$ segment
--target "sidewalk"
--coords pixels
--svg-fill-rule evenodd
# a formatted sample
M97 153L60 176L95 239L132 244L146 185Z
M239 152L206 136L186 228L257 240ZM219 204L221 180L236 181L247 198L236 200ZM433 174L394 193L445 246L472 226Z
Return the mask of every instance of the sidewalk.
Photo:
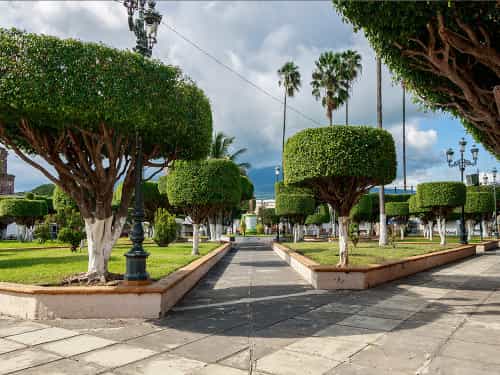
M346 374L464 374L471 375L500 374L500 250L432 271L423 273L369 290L329 292L314 290L272 252L267 244L243 242L217 265L164 319L151 321L133 320L89 320L21 321L0 317L0 374L38 374L105 375L160 374L230 375L259 374L287 375Z

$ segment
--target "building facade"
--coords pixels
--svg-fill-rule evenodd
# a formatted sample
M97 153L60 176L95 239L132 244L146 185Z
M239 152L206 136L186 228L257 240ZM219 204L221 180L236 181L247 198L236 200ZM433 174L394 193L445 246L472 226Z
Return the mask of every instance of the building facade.
M14 194L14 184L15 176L8 173L8 153L6 149L0 147L0 195L9 195Z

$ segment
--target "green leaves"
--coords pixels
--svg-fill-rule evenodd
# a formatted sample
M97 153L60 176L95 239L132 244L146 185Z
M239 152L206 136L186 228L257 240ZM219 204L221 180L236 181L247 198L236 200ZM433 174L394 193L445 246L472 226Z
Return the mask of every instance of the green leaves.
M0 200L0 217L11 217L22 220L24 218L34 218L32 219L40 218L44 216L48 213L47 203L43 200L38 200L18 199L12 198L14 199L4 199Z
M388 202L385 204L385 208L386 216L389 217L394 217L398 218L407 217L409 216L409 203L407 202Z
M465 213L474 215L477 214L483 214L492 213L494 210L494 200L493 195L489 192L483 192L467 191L466 196L466 201L464 209Z
M437 214L438 211L449 211L456 207L464 205L466 201L466 188L464 184L459 182L430 182L417 185L417 195L416 193L417 206L430 209Z

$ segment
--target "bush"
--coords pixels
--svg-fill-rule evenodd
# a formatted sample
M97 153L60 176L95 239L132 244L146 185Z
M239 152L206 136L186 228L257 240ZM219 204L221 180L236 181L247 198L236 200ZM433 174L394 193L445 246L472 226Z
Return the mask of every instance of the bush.
M171 214L165 209L159 208L161 209L157 209L155 216L154 233L153 239L158 246L167 246L175 240L177 235L177 225L175 220L175 216Z
M356 248L360 238L359 229L359 225L356 223L350 223L348 233L350 239L353 244L354 247Z
M256 234L264 234L264 225L260 223L256 224Z
M34 236L40 243L44 243L48 240L51 239L50 225L48 223L44 222L45 223L39 223L36 227L34 231Z
M82 231L68 227L64 227L59 230L57 239L61 242L70 244L71 250L73 252L75 252L80 244L84 237L84 233Z

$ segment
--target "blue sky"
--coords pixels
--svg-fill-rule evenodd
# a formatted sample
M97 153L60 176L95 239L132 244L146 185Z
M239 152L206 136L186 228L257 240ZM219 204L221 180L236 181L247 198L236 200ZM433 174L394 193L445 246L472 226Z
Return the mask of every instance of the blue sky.
M158 7L166 22L235 70L276 96L281 97L276 71L283 63L291 59L299 65L303 78L302 91L289 103L320 123L327 123L323 108L312 96L309 83L315 59L325 50L341 51L351 47L362 54L363 74L353 86L349 118L356 124L376 125L375 55L361 32L354 34L351 26L342 22L329 1L224 2L159 2ZM195 49L165 27L160 27L158 44L153 56L167 63L178 65L204 89L212 104L215 129L237 137L236 147L247 147L250 151L243 157L257 169L280 164L282 106L254 89ZM0 26L21 28L29 31L104 43L122 49L134 47L134 39L127 27L125 8L117 2L70 1L14 2L0 2ZM451 170L446 166L444 152L450 146L456 149L458 140L464 135L472 143L459 121L443 114L423 113L412 103L409 94L407 102L407 128L408 184L413 185L425 181L459 179L458 170ZM383 68L383 91L384 127L393 132L399 151L401 143L401 88L393 83L389 71ZM47 181L42 175L10 153L10 172L16 174L16 191L24 191ZM290 112L288 116L287 137L301 129L315 125ZM497 164L496 159L480 147L479 168L481 172L490 169ZM334 113L334 122L343 123L345 116L344 107ZM395 184L402 185L400 172Z

